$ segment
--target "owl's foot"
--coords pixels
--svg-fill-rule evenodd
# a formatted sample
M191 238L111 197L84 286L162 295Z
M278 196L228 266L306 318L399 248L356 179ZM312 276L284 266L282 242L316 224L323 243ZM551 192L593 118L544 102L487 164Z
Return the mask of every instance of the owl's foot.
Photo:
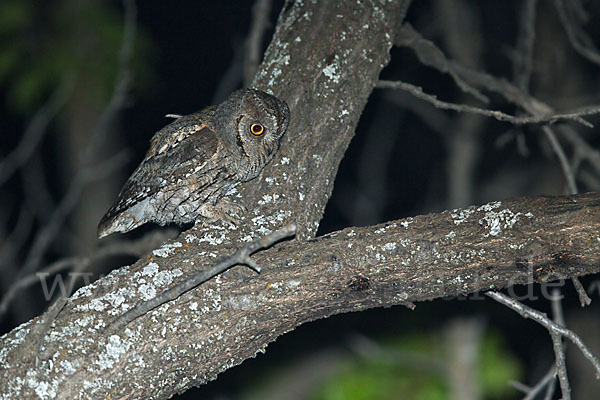
M241 205L236 204L225 198L223 198L218 201L216 206L228 214L233 214L238 217L240 217L247 211L245 207Z
M223 221L233 226L240 224L240 217L245 210L246 209L227 200L222 199L215 205L204 204L201 208L201 215L207 218L212 222L219 221Z

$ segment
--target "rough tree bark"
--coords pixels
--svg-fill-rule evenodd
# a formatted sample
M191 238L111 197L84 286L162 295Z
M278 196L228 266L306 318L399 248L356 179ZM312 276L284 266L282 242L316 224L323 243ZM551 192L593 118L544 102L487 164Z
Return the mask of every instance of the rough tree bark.
M45 357L37 364L29 352L37 346L35 332L43 318L31 320L0 338L0 393L3 398L165 398L215 378L217 374L264 350L271 341L303 323L337 313L394 305L549 279L549 273L569 277L600 271L600 196L595 194L570 197L523 199L416 217L372 227L352 228L314 239L341 159L351 139L363 107L389 57L389 50L409 2L352 1L287 3L281 13L275 34L253 86L273 92L290 103L293 118L279 153L259 178L241 187L235 197L250 210L238 228L206 224L196 226L133 265L116 270L104 278L79 290L68 302L41 343ZM293 221L300 228L296 240L279 244L253 257L264 268L260 276L243 269L232 270L139 318L115 335L105 335L104 328L130 307L157 294L251 240Z

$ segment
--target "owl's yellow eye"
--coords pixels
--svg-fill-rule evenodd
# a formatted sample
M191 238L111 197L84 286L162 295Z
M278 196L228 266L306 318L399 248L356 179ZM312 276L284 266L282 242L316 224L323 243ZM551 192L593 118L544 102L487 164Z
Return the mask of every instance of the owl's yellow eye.
M264 132L264 127L260 124L253 124L250 126L250 130L253 135L258 136L262 135Z

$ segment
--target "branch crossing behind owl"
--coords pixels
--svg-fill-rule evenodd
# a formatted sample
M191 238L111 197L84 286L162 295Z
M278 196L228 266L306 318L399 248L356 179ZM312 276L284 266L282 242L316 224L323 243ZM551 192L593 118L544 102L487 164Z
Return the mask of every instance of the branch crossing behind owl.
M151 140L150 147L144 159L124 185L116 202L101 220L98 229L98 236L103 237L115 232L127 232L147 222L153 222L163 225L170 223L183 224L197 221L200 217L232 221L226 212L240 207L233 206L223 197L234 187L257 176L278 150L281 138L289 125L290 112L287 103L262 91L251 89L242 89L233 93L223 103L177 119L157 132Z

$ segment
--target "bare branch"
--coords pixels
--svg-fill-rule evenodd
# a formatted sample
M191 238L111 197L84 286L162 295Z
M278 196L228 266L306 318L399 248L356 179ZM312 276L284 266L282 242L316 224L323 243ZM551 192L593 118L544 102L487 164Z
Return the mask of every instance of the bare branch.
M525 93L529 93L529 85L533 68L533 54L535 39L535 27L537 0L527 0L522 3L522 10L519 22L519 33L517 37L517 42L513 66L513 78L516 86Z
M1 238L2 242L0 246L0 271L5 274L10 262L25 242L25 238L30 234L32 228L33 218L28 209L24 207L22 207L19 212L16 224L10 233Z
M569 194L577 194L578 190L575 179L575 175L571 167L571 165L565 153L554 132L551 128L547 126L543 126L542 130L550 143L552 148L554 152L557 156L567 183Z
M554 384L558 369L562 367L561 378L561 387L569 388L566 372L566 366L564 360L564 351L562 343L562 337L551 333L556 359L555 363L535 386L531 388L518 382L511 382L511 385L527 394L522 400L533 400L546 386L547 390L545 398L549 399L554 392ZM554 322L561 326L565 326L564 318L560 301L562 296L557 288L551 291L550 297L553 313ZM563 386L563 380L566 380L565 386ZM571 389L564 389L569 393Z
M500 111L494 110L489 110L463 104L448 103L440 100L434 95L424 93L420 87L401 81L390 81L380 80L375 87L382 88L390 88L408 91L416 97L429 102L438 108L462 112L468 112L494 118L500 121L509 122L516 125L533 124L538 124L542 123L551 124L560 120L573 120L591 128L593 125L587 121L582 119L581 116L594 115L600 113L600 106L587 107L582 109L566 113L561 113L539 116L528 116L518 117L506 114Z
M571 390L570 387L570 383L567 374L567 370L565 358L565 353L561 335L553 332L549 330L552 340L555 357L555 363L556 369L559 379L563 400L570 400L571 396L570 395ZM551 303L552 305L554 322L559 326L566 327L560 300L561 299L560 290L554 288L551 292Z
M572 277L571 280L576 290L581 306L584 307L591 304L591 300L592 301L585 290L583 286L577 277Z
M137 29L137 9L135 0L123 0L125 16L124 27L117 69L117 75L112 95L107 105L104 109L101 115L85 152L82 158L84 164L90 161L98 145L102 142L118 114L125 106L131 79L131 61L133 57L134 46Z
M536 385L531 388L518 382L511 382L511 386L527 394L522 400L534 400L538 394L554 380L556 376L556 368L554 364L549 370Z
M19 168L25 164L39 143L46 133L48 125L51 121L58 113L67 100L72 91L74 84L72 77L67 77L63 81L55 90L43 106L38 109L27 127L17 148L0 161L0 187Z
M68 302L67 297L59 297L49 308L46 313L42 316L41 320L29 333L29 340L26 346L25 360L29 363L33 363L38 367L40 363L39 353L40 355L40 346L46 334L49 330L56 317Z
M414 50L420 61L424 64L435 68L444 73L448 73L459 87L463 91L472 95L484 103L489 103L489 99L475 88L471 86L466 82L457 74L452 65L446 58L443 52L438 48L436 44L422 37L419 32L415 30L410 23L404 23L396 39L395 45L399 46L408 47Z
M20 270L20 277L32 272L38 268L43 256L52 242L56 237L65 219L76 204L85 185L102 178L112 173L117 169L121 168L129 158L129 151L123 150L115 156L97 164L80 169L65 195L54 211L47 224L39 230L33 242L23 266Z
M600 378L600 363L583 342L579 336L573 332L559 325L548 318L545 314L531 308L505 295L498 292L487 292L486 295L514 310L522 316L526 318L530 318L547 329L551 335L557 335L560 337L565 337L574 343L579 348L582 353L590 362L596 371L596 375Z
M462 74L465 79L473 83L500 94L508 101L521 107L530 114L539 116L546 115L553 113L553 109L548 105L532 97L507 81L493 76L484 72L473 70L457 64L453 64L457 71ZM580 137L578 133L570 126L565 125L558 127L560 131L574 147L576 159L586 159L593 165L598 173L600 173L600 152L590 147L588 143ZM563 149L552 130L548 127L544 127L544 132L557 156L566 179L570 193L577 193L577 187L575 181L575 170L568 161Z
M564 0L555 0L554 2L562 24L566 32L571 44L576 51L591 62L600 66L600 54L587 34L583 30L578 22L573 18L568 15L568 8L570 3L576 3L579 10L583 10L578 0L570 0L565 3Z
M156 248L166 240L174 237L171 230L165 233L159 232L153 232L136 240L130 241L121 240L113 242L96 250L90 256L81 256L65 258L52 263L51 264L35 273L24 276L13 283L5 294L0 302L0 320L6 313L9 306L17 297L22 290L40 282L40 275L52 275L65 270L84 271L92 264L97 261L107 257L121 255L131 255L139 258L149 251Z
M433 355L428 355L420 353L396 349L385 348L375 341L363 335L357 334L353 334L348 339L347 344L354 353L367 360L382 362L387 364L404 366L414 370L422 371L444 377L447 373L448 366L444 363L442 359L437 358Z

